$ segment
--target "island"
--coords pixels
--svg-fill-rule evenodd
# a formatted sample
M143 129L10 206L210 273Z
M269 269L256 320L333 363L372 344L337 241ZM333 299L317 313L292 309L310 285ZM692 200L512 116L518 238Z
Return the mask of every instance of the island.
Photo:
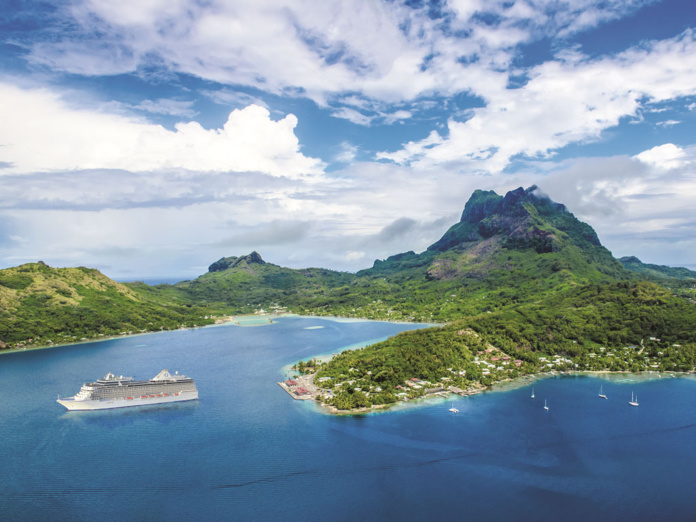
M460 219L424 251L398 253L354 274L319 268L289 269L267 262L256 252L241 256L224 257L210 265L207 273L191 281L151 286L139 282L117 283L92 268L53 268L41 262L0 270L0 350L5 351L173 329L210 325L247 314L260 324L274 325L274 317L290 314L423 323L430 327L403 333L368 348L346 351L318 364L298 363L296 385L283 381L281 387L298 400L312 399L343 413L383 407L433 394L474 394L498 382L549 372L604 371L651 372L693 372L696 364L696 271L646 264L631 256L616 259L602 244L593 228L533 186L498 195L493 191L477 190L468 198Z

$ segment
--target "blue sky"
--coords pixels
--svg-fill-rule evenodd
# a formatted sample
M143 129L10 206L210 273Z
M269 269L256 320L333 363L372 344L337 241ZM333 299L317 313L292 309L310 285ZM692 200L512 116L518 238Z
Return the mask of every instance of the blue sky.
M534 0L370 1L86 0L7 0L0 7L0 268L40 259L54 266L91 266L116 279L196 277L218 258L257 251L269 262L296 268L314 266L353 271L371 266L374 260L408 250L423 251L457 220L473 189L505 191L534 184L594 227L614 256L635 255L647 262L696 268L696 143L696 5L686 0Z

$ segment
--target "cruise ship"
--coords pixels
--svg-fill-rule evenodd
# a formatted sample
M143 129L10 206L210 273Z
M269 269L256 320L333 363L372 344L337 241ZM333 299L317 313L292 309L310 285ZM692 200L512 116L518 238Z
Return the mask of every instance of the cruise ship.
M177 373L172 374L165 368L151 380L137 381L131 377L117 376L110 372L105 377L83 385L78 393L74 397L62 398L58 397L58 402L69 410L98 410L186 401L198 399L198 392L194 380Z

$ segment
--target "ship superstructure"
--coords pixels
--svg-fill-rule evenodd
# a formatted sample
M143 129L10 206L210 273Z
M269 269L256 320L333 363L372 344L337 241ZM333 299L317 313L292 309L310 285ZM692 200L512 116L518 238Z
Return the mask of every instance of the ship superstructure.
M198 392L194 380L176 372L172 374L165 368L152 379L144 381L136 381L131 377L117 376L109 371L104 378L84 384L75 396L66 398L58 398L57 402L64 406L69 410L96 410L176 402L198 399Z

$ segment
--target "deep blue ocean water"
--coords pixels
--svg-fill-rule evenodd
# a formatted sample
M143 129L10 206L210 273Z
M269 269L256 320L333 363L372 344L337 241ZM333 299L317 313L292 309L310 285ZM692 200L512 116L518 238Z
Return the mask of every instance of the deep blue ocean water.
M431 401L385 413L354 417L325 416L313 404L293 400L275 383L285 377L284 367L299 360L392 335L418 326L372 322L340 322L310 318L284 318L264 327L225 326L155 334L0 356L0 520L398 520L693 520L696 483L696 380L689 378L636 379L630 376L567 376L528 381L471 397ZM201 400L188 403L88 412L68 412L55 401L56 395L73 395L84 382L111 372L149 379L164 367L196 378ZM639 408L627 405L633 391L639 395ZM596 397L601 384L609 400ZM452 415L448 410L452 401L461 412ZM529 398L533 386L537 399ZM546 398L550 411L542 410Z

